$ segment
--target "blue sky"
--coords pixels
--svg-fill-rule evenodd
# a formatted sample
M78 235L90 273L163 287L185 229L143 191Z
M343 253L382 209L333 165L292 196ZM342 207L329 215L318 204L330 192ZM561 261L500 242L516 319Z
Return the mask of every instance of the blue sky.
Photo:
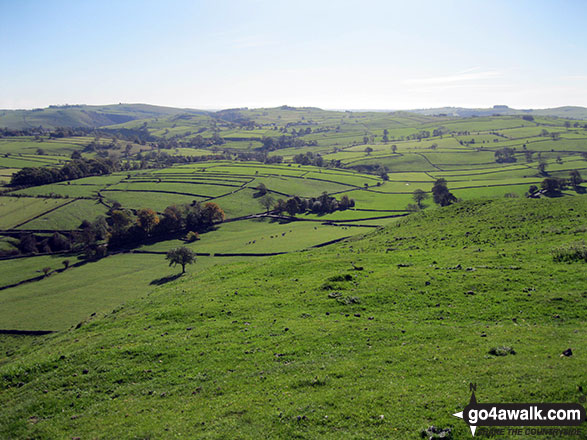
M587 105L587 1L468 0L464 1L331 1L227 0L193 1L103 0L70 1L0 0L0 34L2 61L0 68L0 108L31 108L57 104L97 104L138 102L192 108L263 107L289 105L344 109L400 109L446 106L486 107L501 103L518 108L540 108L567 105Z

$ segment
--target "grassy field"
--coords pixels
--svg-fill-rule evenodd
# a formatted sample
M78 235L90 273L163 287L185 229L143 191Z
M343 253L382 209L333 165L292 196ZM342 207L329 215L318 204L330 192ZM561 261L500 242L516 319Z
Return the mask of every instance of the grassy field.
M31 198L25 197L0 197L0 229L9 229L13 228L45 213L61 206L68 202L67 200L57 199Z
M121 437L126 438L259 438L259 433L268 438L420 438L420 431L432 425L452 429L452 438L468 438L468 426L451 415L469 402L469 382L477 383L477 398L483 402L575 402L585 386L586 355L581 348L587 345L585 301L584 262L555 263L550 250L586 238L587 198L575 197L550 200L491 200L462 203L413 215L379 231L321 249L207 268L135 297L143 297L106 312L109 288L99 292L99 303L89 304L81 287L75 302L81 314L97 311L78 328L19 344L14 337L4 337L0 371L2 378L0 433L7 438ZM127 274L111 281L117 293L135 277L131 272L143 267L145 280L165 274L145 270L145 255L123 255L127 270L111 256L103 261ZM80 283L74 271L91 270L90 264L42 282L49 283L61 276L71 276L71 283ZM501 345L514 348L516 355L494 356L488 353ZM47 310L49 292L37 297ZM570 346L575 354L569 358L559 355Z

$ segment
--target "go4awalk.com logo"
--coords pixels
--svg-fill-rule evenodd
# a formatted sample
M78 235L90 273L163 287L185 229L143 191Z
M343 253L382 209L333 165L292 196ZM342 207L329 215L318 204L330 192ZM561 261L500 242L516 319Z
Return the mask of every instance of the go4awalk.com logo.
M554 436L580 434L579 426L585 421L586 415L585 407L577 403L526 403L518 404L478 403L475 394L477 384L470 384L471 396L470 402L463 411L452 415L463 419L469 426L474 437L478 427L513 427L507 430L503 428L494 429L494 435L533 435L548 434ZM552 430L531 428L521 429L516 427L557 427ZM569 427L564 429L558 427Z

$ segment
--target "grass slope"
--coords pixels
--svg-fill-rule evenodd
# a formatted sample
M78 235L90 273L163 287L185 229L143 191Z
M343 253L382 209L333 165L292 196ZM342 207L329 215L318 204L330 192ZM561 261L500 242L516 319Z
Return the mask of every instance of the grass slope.
M419 431L431 425L453 428L453 438L469 438L468 426L450 414L461 411L469 400L468 382L478 383L477 398L483 402L573 402L579 400L579 387L586 387L587 354L585 263L555 263L549 249L586 238L587 198L576 197L553 200L511 200L464 202L447 208L422 212L368 235L322 249L217 267L172 282L139 300L87 320L80 328L31 341L4 337L0 366L0 438L269 438L330 439L419 438ZM512 346L517 355L494 357L488 351L497 346ZM575 354L569 358L558 356L570 346Z

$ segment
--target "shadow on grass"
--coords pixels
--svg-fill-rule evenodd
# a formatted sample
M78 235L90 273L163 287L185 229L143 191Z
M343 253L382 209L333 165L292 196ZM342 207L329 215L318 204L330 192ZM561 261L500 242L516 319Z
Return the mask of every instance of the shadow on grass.
M181 277L183 275L180 273L172 275L171 275L157 279L154 280L150 282L150 285L162 285L169 282L173 281Z

